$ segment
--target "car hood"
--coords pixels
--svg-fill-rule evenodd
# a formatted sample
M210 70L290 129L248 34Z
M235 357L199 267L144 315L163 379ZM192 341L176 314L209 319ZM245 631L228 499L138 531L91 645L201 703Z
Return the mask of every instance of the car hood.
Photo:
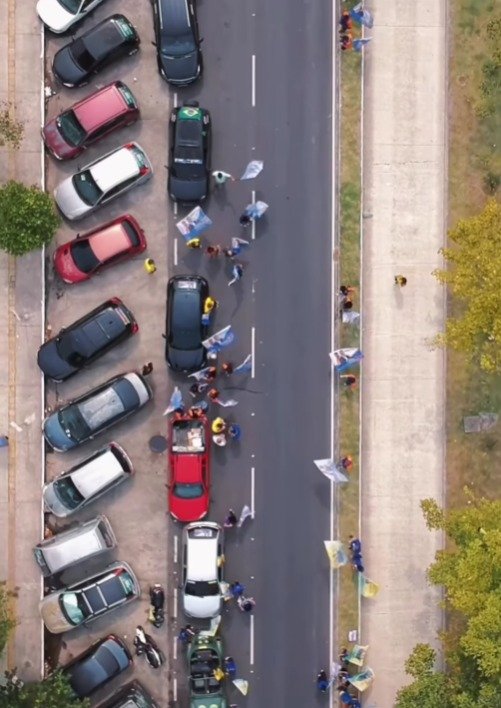
M54 57L52 68L54 74L59 81L65 85L70 86L77 86L87 79L88 74L77 65L74 61L68 45L58 51Z
M190 595L184 595L184 610L187 615L197 618L211 618L216 616L220 613L221 599L220 595L205 597L197 597Z
M59 159L69 159L75 157L81 153L81 149L70 145L66 142L59 131L56 122L56 118L46 124L42 130L42 135L46 146L55 157Z
M221 695L214 694L206 696L194 697L190 698L190 708L227 708L227 702L225 698Z
M208 181L207 177L191 180L183 180L171 175L169 181L169 190L172 198L181 202L189 203L202 201L207 196L208 186Z
M47 441L56 451L63 452L75 447L76 443L69 438L60 424L58 418L58 414L57 411L46 418L43 424L43 433Z
M56 339L52 338L40 347L37 357L38 365L45 375L56 381L63 381L79 370L69 364L61 358L57 350Z
M182 499L174 495L170 490L169 497L169 508L172 516L179 521L185 523L197 521L205 517L208 511L208 500L205 493L200 497L193 499Z
M171 368L176 371L194 371L200 369L205 362L205 350L202 346L199 349L186 351L187 350L179 350L167 345L166 350L166 359Z
M47 629L51 632L55 634L61 633L73 629L74 625L70 624L66 619L60 607L59 598L62 593L56 592L45 597L39 604L39 608L42 619Z
M56 0L38 0L36 8L38 15L44 24L48 27L55 33L62 33L75 21L76 16L70 13Z
M71 176L70 177L61 182L54 191L54 197L58 207L66 218L70 220L75 220L84 216L92 209L81 200L74 188Z
M74 261L71 252L70 245L71 241L58 247L54 253L54 266L59 276L67 283L75 283L84 281L89 279L90 275L80 271L77 267Z
M162 55L160 61L167 81L181 85L189 83L193 81L198 77L200 70L198 52L196 51L181 57L169 57Z

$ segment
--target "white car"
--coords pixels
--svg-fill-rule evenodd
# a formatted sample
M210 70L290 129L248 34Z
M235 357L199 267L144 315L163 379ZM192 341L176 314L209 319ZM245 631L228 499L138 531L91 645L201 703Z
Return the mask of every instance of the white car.
M104 0L38 0L37 7L37 13L44 24L54 33L58 34L63 33L76 23L85 18L91 11L104 2Z
M183 607L185 614L191 617L202 618L211 618L220 614L222 598L220 586L223 575L224 556L223 541L223 531L219 524L212 522L195 522L184 526L182 539L183 545L182 557Z
M149 180L153 173L152 165L144 151L137 143L133 142L122 146L99 158L59 184L54 191L54 196L58 207L65 217L70 220L76 220L82 218L101 206L132 188Z

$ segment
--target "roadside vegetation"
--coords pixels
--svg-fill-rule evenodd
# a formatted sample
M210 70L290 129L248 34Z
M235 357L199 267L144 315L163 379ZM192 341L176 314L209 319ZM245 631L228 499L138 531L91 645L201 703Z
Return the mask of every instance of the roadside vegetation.
M79 706L79 708L90 708L91 702L87 699L81 701L76 699L67 678L59 672L55 672L42 682L34 683L24 683L17 678L15 672L6 672L5 680L0 687L0 708L69 708L69 706Z
M13 149L19 149L24 133L24 124L16 119L14 115L12 105L4 101L0 101L0 147L9 147Z
M51 242L60 223L60 219L51 196L35 186L26 186L21 183L11 180L0 187L0 248L10 254L16 256L21 256L33 250L39 249Z

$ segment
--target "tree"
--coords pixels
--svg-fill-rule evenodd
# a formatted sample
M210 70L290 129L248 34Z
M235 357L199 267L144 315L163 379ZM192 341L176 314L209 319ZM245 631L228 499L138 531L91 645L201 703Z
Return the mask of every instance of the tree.
M4 102L0 102L0 147L7 145L15 149L19 148L24 132L24 126L22 122L16 120L13 116L11 109L11 104Z
M481 368L488 372L498 372L501 368L501 205L494 200L489 200L482 213L475 217L459 221L456 227L449 232L449 238L456 246L441 249L442 256L453 266L448 270L437 269L433 273L440 282L450 286L453 294L459 301L462 312L457 316L448 318L444 332L437 335L433 344L440 346L448 346L457 351L466 353L471 360L477 359Z
M60 671L55 672L42 682L34 683L24 683L17 678L15 671L5 673L5 685L0 685L0 708L68 708L73 705L79 708L89 708L91 702L87 699L83 702L76 699L68 680Z
M0 248L15 256L19 256L48 244L52 239L59 224L60 220L52 199L49 195L35 186L28 187L18 182L10 181L0 188Z
M436 652L428 644L417 644L406 662L405 671L415 679L410 685L403 688L396 694L396 708L417 708L452 708L451 696L452 690L452 681L447 675L441 672L434 672L434 666L436 658Z
M0 655L1 655L5 647L10 632L16 623L13 617L9 606L8 595L5 589L5 582L0 583Z

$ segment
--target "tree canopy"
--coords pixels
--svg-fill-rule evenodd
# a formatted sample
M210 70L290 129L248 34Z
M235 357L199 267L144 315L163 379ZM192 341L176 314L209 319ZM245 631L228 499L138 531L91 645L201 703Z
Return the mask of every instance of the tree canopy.
M15 672L5 672L6 680L5 685L0 685L0 708L68 708L73 705L83 708L89 708L91 702L87 699L83 702L76 699L67 678L59 671L52 674L42 682L32 683L24 683L17 678Z
M34 186L28 187L21 183L13 181L9 181L0 188L0 248L15 256L19 256L36 249L40 249L51 241L60 222L60 219L52 199L47 193Z
M457 351L466 353L471 360L478 360L479 365L484 371L493 372L501 371L501 205L493 199L488 201L482 213L474 217L459 221L455 228L448 233L454 247L440 249L442 254L451 267L447 270L437 270L433 272L439 281L450 286L453 296L458 299L461 311L457 316L448 317L444 332L437 335L433 343L443 346L448 346Z
M501 704L501 585L501 502L476 498L468 491L466 508L443 511L433 499L422 500L421 505L429 530L443 530L448 538L447 548L438 552L428 571L429 582L444 588L446 606L452 619L451 629L443 635L448 672L434 671L435 651L427 645L417 645L406 663L406 672L414 678L414 682L399 691L396 704L398 708L467 708L485 708Z

